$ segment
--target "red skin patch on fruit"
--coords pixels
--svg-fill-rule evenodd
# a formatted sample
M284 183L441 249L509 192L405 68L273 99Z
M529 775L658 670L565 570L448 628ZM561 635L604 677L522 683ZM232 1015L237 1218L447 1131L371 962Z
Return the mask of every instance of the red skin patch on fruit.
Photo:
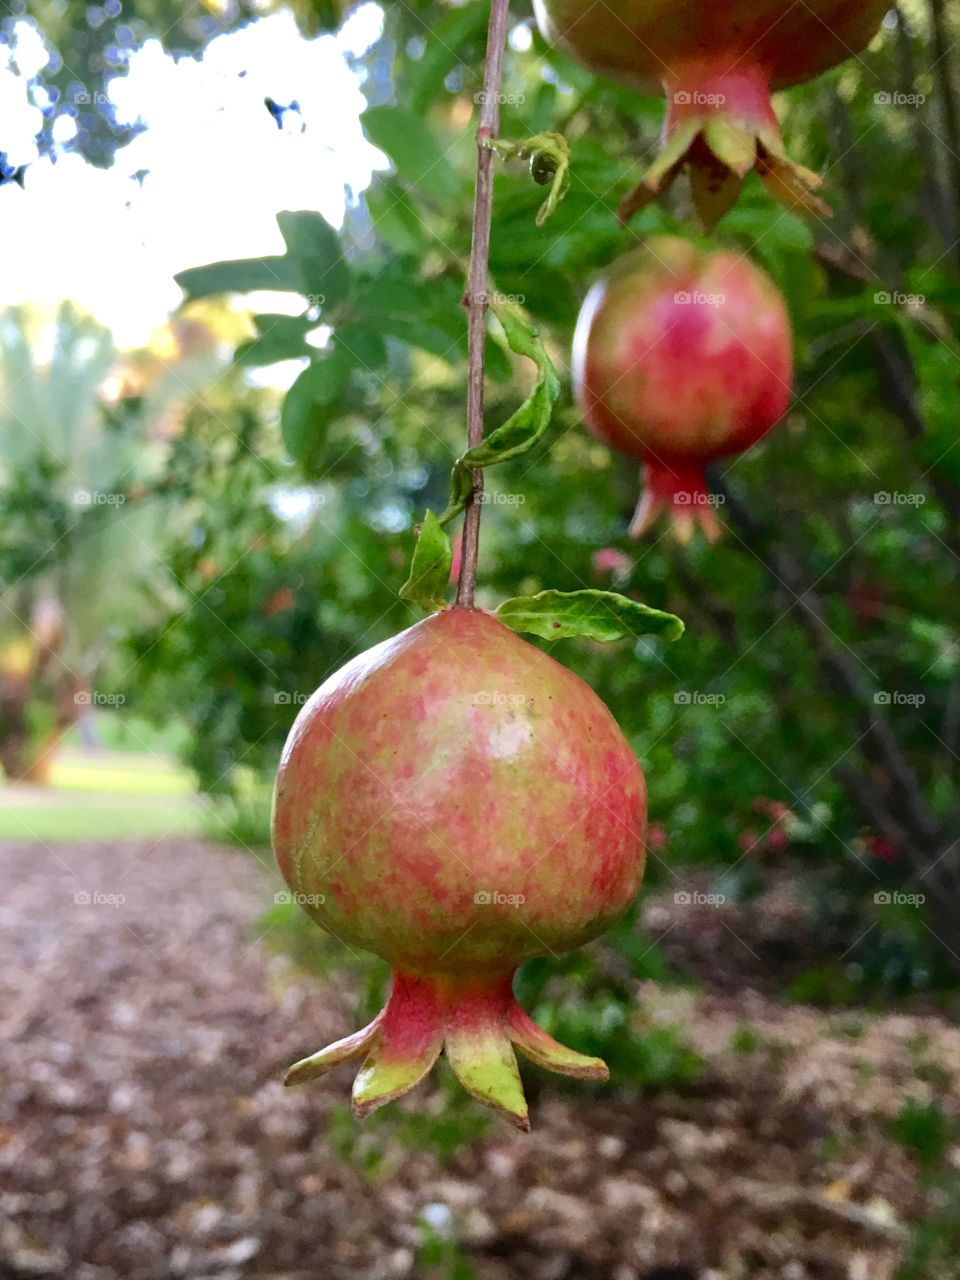
M594 70L654 93L669 79L694 87L722 83L751 69L763 74L775 90L806 81L862 51L877 31L889 6L885 0L807 0L794 6L781 0L650 0L622 0L616 5L598 5L588 0L535 0L534 7L540 29L548 40L557 43Z

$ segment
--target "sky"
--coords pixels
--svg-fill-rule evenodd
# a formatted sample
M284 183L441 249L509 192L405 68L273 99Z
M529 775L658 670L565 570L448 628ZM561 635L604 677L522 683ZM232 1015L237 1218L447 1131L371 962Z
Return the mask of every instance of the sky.
M381 11L372 3L357 9L337 35L303 40L288 12L268 17L211 41L201 60L169 58L153 40L132 56L128 75L111 81L110 94L122 121L142 120L148 128L118 152L110 170L98 170L70 152L29 164L24 190L12 182L0 187L0 220L6 245L23 245L23 252L4 253L2 303L77 301L109 327L119 348L142 345L182 298L173 273L212 260L284 252L275 216L282 209L317 208L336 226L343 220L346 185L355 193L367 187L374 169L385 167L385 158L365 141L358 118L366 103L343 54L363 52L380 33ZM11 163L29 157L38 120L27 100L25 79L0 67L0 109ZM18 48L18 62L26 74L44 54L40 43L27 28ZM281 103L298 100L304 126L291 112L280 131L262 102L266 95ZM274 309L296 310L296 300L289 297ZM130 175L149 169L141 185Z

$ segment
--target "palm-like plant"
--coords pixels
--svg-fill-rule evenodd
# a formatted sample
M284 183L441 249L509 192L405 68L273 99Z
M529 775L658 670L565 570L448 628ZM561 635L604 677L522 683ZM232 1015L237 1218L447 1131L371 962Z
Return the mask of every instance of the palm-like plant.
M191 401L196 352L183 368L181 347L172 361L148 352L120 358L107 330L66 302L51 320L32 308L17 307L0 314L0 586L0 764L9 779L45 780L56 742L91 701L91 685L107 654L133 619L140 623L162 609L165 583L161 544L170 531L171 502L164 500L161 481L182 402ZM201 364L209 369L212 343L202 343Z

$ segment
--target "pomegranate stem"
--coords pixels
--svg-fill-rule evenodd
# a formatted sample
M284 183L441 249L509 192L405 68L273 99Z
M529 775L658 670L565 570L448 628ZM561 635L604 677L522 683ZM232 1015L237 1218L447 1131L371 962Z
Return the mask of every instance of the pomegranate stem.
M477 134L477 169L469 276L464 302L468 312L468 373L467 428L468 448L480 445L484 434L484 356L485 318L488 300L489 255L492 208L492 169L493 153L488 144L499 131L499 112L505 46L509 13L509 0L492 0L488 30L484 77L484 88ZM461 546L461 561L456 600L458 606L473 609L477 571L483 478L482 468L474 470L472 492L466 504Z

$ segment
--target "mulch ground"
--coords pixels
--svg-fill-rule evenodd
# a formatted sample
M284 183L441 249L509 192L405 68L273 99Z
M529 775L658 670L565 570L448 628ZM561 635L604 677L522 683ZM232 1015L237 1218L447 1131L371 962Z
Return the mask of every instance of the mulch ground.
M534 1132L526 1136L499 1122L446 1160L403 1139L403 1116L442 1113L447 1095L432 1081L360 1139L344 1116L350 1068L300 1091L282 1089L285 1065L356 1026L353 993L311 979L258 939L257 922L277 886L252 858L191 840L65 846L6 845L0 856L0 1276L104 1280L400 1280L404 1277L461 1278L449 1257L431 1270L424 1232L452 1240L482 1280L892 1280L908 1227L927 1210L916 1166L888 1133L906 1095L952 1107L960 1096L960 1033L938 1016L829 1014L779 1004L761 991L637 991L645 1019L677 1024L707 1062L706 1076L690 1090L646 1099L535 1087ZM730 1042L747 1022L755 1034L737 1053Z

